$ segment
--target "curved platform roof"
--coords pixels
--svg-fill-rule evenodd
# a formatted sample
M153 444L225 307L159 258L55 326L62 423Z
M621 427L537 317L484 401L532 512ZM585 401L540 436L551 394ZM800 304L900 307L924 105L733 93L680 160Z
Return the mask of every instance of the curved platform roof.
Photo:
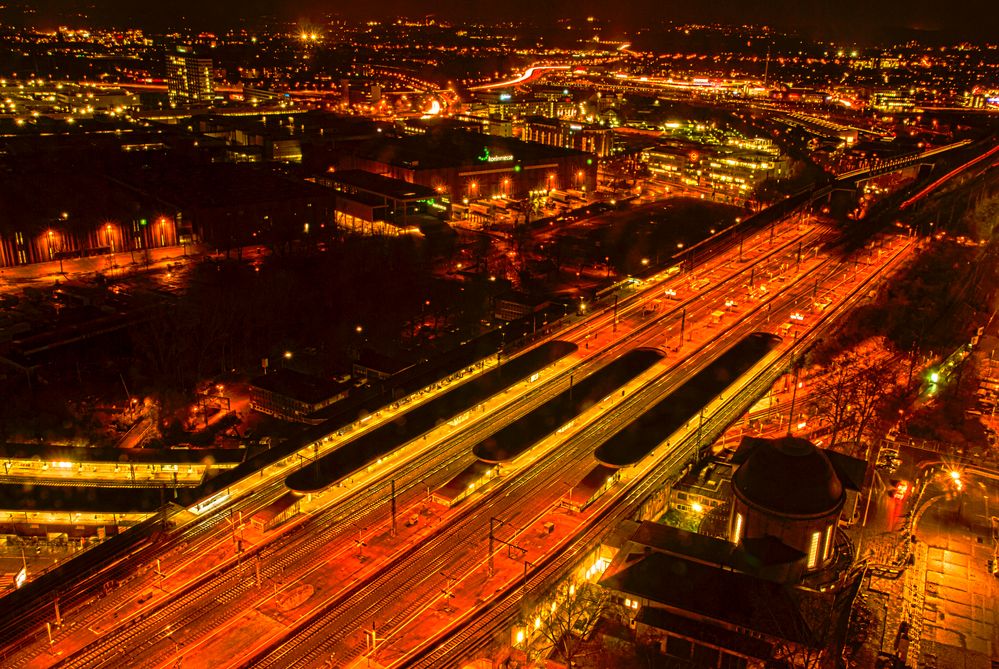
M620 468L637 463L691 418L697 415L702 408L778 345L780 337L767 333L758 332L749 334L684 383L669 395L598 447L594 453L597 461L610 467Z
M480 402L576 350L576 344L563 341L553 341L541 345L467 382L457 385L450 390L355 439L287 477L286 486L291 490L302 493L318 492L368 466L384 456L443 422L470 409Z
M521 418L509 424L473 447L473 453L480 461L495 464L513 460L536 443L568 423L584 411L617 390L648 369L663 357L663 353L655 349L631 350L620 357L554 397Z

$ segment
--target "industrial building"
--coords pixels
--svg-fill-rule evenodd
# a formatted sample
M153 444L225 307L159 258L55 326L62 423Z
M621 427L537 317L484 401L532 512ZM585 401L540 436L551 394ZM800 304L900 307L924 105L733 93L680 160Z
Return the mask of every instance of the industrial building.
M348 383L339 383L285 368L254 378L250 386L250 405L252 409L284 420L299 422L310 422L308 417L315 412L326 407L347 396L352 385Z
M414 231L429 217L443 217L446 213L446 207L438 203L439 194L428 187L361 170L342 170L317 177L316 182L329 187L337 192L335 222L338 229L360 234L400 234Z
M580 151L531 143L508 138L458 131L445 130L417 136L379 138L358 148L352 157L345 159L345 165L431 188L446 202L471 201L496 197L525 198L534 192L565 188L595 189L597 168L595 156Z

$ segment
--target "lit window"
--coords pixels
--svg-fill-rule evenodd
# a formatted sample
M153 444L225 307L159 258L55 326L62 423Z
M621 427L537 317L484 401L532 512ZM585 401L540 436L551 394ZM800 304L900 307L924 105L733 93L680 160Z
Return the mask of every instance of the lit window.
M833 526L831 523L827 528L825 536L825 546L823 555L824 559L828 559L831 554L832 550L833 538Z
M625 601L625 607L627 608L631 608L632 602L633 601L629 599L631 598L626 598Z
M743 522L743 517L741 513L736 513L735 522L732 535L732 543L739 543L742 534Z
M812 533L809 548L807 566L809 569L813 568L817 565L819 552L819 546L822 533L817 531Z

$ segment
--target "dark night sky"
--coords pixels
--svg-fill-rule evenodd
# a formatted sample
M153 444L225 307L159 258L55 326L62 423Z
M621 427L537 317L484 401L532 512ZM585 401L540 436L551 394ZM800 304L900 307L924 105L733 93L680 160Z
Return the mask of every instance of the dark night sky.
M251 23L264 13L294 20L319 22L324 13L336 13L349 18L388 18L400 15L417 16L433 13L447 18L476 19L529 18L543 24L560 17L593 15L611 20L614 24L632 28L665 20L684 22L765 23L781 28L797 29L817 37L867 40L885 35L887 29L914 29L918 31L945 31L950 36L999 39L999 3L994 0L781 0L764 1L716 0L497 0L369 0L363 2L336 0L90 0L35 0L29 4L39 8L39 18L65 18L65 11L88 5L90 14L110 21L137 24L152 28L166 26L219 27L234 24L242 17Z

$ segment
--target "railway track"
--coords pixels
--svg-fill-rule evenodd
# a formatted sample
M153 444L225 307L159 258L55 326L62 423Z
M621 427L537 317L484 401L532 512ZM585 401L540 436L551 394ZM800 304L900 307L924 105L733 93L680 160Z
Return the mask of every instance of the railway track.
M408 604L396 609L380 626L378 633L390 633L397 623L407 618L439 585L434 578L446 564L449 573L463 573L483 560L469 541L469 537L482 536L482 529L468 531L469 525L482 524L485 509L475 505L462 510L458 517L449 519L448 537L425 541L418 551L403 556L371 581L369 588L355 590L312 614L300 627L298 632L282 639L271 654L254 656L240 666L306 666L333 649L338 660L349 660L360 652L357 644L347 648L342 647L343 641L387 602L408 598ZM570 469L574 476L581 475L589 465L594 445L642 412L651 398L661 396L666 388L678 383L674 369L643 391L633 395L622 405L604 414L586 428L584 445L572 451L573 440L549 452L529 470L520 474L500 490L494 488L484 503L490 515L508 515L521 504L521 496L513 494L522 488L529 492L535 490L536 482L549 480L554 471ZM453 553L458 546L464 548L456 564ZM764 303L756 307L756 312L763 311ZM635 347L645 342L631 342ZM650 339L659 334L649 334Z
M408 669L456 669L516 623L524 591L536 594L549 590L584 557L590 546L598 542L623 519L632 517L648 497L678 473L691 454L696 452L701 442L720 433L747 410L755 400L776 382L796 351L805 347L808 340L797 340L784 354L782 365L771 365L758 372L748 385L747 390L729 399L720 410L711 415L702 434L690 433L667 454L626 485L615 501L605 499L588 524L560 551L551 553L537 564L528 582L521 588L511 583L486 606L481 606L460 626L428 640L413 652L391 665ZM835 311L824 314L812 331L812 338L817 337L831 327L832 317L859 301L878 275L873 275L849 294ZM903 244L886 266L886 271L895 267L909 244Z
M184 546L181 550L184 554L192 554L196 548L217 543L220 535L228 532L224 518L215 513L212 518L208 518L189 529L184 530L179 536L178 546ZM683 303L670 312L651 320L641 327L643 331L654 327L675 314L681 307L699 298L703 299L723 289L725 285L742 275L752 266L763 262L787 249L795 243L800 243L811 236L818 236L813 233L806 233L771 249L761 257L713 285L702 294ZM241 501L230 509L245 509L248 516L250 510L264 506L269 502L268 496L277 494L280 489L279 484L274 484L265 489L265 493L251 495L248 500ZM88 614L87 619L101 616L119 604L110 597L106 604L94 608L92 614ZM622 312L629 304L637 302L639 297L651 297L659 286L636 294L623 301ZM74 608L94 594L82 591L76 598L66 600L65 609ZM599 322L595 326L592 321L576 324L567 331L577 333L600 326ZM600 354L595 360L602 360L627 344L621 342ZM180 615L178 622L186 621L186 613L177 613L183 611L183 604L176 608L162 609ZM438 470L448 467L460 457L460 453L441 464ZM149 562L159 549L153 549L142 556L149 559L144 563L148 569ZM605 313L603 319L603 326L609 324L610 315ZM154 624L136 625L148 631ZM355 516L349 514L343 517L348 524ZM148 620L158 620L164 616L149 616ZM426 459L417 460L417 466L426 464ZM102 579L113 577L113 573L104 573ZM307 548L294 554L308 553ZM580 363L575 369L581 370L584 363ZM176 624L171 624L170 629L177 629ZM19 661L13 666L20 666L24 661ZM451 451L460 451L460 446ZM95 657L102 657L99 651ZM79 666L73 663L65 666ZM80 666L87 666L85 662ZM146 611L143 616L149 615ZM437 452L436 457L441 457Z

